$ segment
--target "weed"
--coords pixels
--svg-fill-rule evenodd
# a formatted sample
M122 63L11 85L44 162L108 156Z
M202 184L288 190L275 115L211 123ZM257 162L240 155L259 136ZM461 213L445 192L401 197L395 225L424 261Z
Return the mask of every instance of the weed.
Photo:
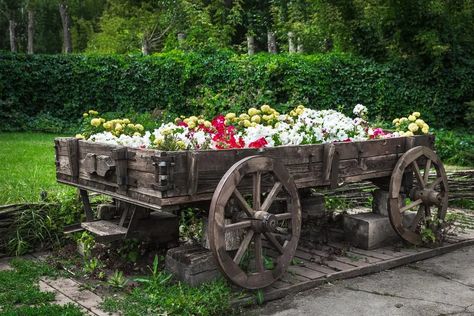
M114 274L110 277L107 283L112 287L115 288L124 288L128 281L124 276L122 271L115 270Z

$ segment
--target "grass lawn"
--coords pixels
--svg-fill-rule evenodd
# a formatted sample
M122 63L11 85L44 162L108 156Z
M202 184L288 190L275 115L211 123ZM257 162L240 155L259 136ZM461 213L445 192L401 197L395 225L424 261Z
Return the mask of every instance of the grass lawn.
M49 193L73 189L55 182L55 165L54 138L61 135L38 133L0 133L0 205L26 201L33 202L40 200L40 193L43 189Z

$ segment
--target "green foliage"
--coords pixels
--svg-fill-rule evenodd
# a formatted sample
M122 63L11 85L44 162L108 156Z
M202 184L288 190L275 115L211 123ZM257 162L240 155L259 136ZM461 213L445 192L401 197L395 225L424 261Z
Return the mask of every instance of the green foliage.
M48 195L51 199L56 196L63 201L73 201L68 198L73 196L75 191L70 187L62 185L56 183L55 168L55 160L53 142L54 138L61 135L35 133L0 133L0 160L2 163L0 167L0 205L25 202L36 202L42 200L40 196L40 192L48 192ZM69 202L67 206L73 206Z
M449 131L444 129L434 131L435 136L436 134L435 145L437 154L439 155L442 161L446 164L465 166L474 166L474 135L465 130L453 130Z
M45 276L54 277L58 274L53 268L45 263L18 258L16 258L10 261L13 270L8 270L0 271L0 305L2 308L1 315L8 315L83 315L78 307L71 304L62 306L51 304L55 297L54 293L40 291L38 284L39 278Z
M149 113L160 108L162 119L179 115L203 114L209 116L228 110L235 112L266 103L281 111L298 104L320 109L343 107L347 115L357 102L368 106L371 120L391 120L402 113L421 112L430 126L453 126L465 123L467 105L464 101L474 99L474 64L472 60L465 60L450 68L431 68L423 69L408 61L381 63L344 54L296 55L266 55L244 56L225 51L206 53L185 53L173 51L148 57L132 56L52 56L0 55L0 94L2 130L29 129L29 116L40 127L48 120L52 120L53 130L79 124L83 112L92 108L102 113L110 112L127 113Z
M180 282L176 283L171 283L171 275L159 270L159 262L156 255L154 261L152 268L150 266L151 274L150 278L140 278L134 279L142 285L135 288L128 294L122 297L109 297L103 302L103 307L106 311L115 312L119 311L123 314L128 315L149 315L154 314L187 315L222 315L232 310L229 303L230 289L226 283L221 281L206 284L196 287L191 287Z

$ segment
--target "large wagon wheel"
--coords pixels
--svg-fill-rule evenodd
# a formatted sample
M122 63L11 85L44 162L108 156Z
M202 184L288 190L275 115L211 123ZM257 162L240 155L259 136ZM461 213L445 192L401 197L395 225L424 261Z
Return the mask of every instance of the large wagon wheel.
M219 267L226 277L239 286L249 289L258 289L269 285L275 281L285 272L295 253L300 234L301 218L301 208L297 188L292 178L283 165L271 158L260 156L252 156L243 159L234 164L225 174L219 183L213 196L210 208L208 234L210 246ZM237 233L240 237L235 248L226 249L226 236L230 232Z
M432 227L439 228L440 220L444 220L446 214L448 203L448 184L444 166L436 154L429 147L419 146L409 150L398 160L391 177L389 192L389 215L391 223L394 229L401 238L413 244L418 245L422 243L422 237L421 235L423 227ZM424 169L422 174L420 169ZM407 198L409 203L406 205ZM410 216L406 216L412 213L414 213Z

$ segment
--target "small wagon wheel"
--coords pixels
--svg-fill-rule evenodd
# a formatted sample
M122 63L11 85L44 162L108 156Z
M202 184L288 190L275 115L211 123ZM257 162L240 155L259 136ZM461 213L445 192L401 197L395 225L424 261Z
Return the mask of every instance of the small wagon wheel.
M225 174L219 183L213 196L210 208L208 233L210 247L221 270L227 278L241 287L249 289L256 289L266 287L275 281L285 272L291 261L296 250L301 228L301 208L297 188L292 178L283 165L271 158L260 156L252 156L243 159L234 164ZM240 236L235 249L226 249L226 234L232 232L239 232Z
M391 177L389 192L389 218L394 229L401 238L413 244L418 245L422 243L421 231L422 225L433 225L438 226L440 220L444 220L446 214L448 203L448 184L446 175L443 164L435 153L427 147L419 146L409 150L398 160ZM405 206L407 197L411 202ZM419 168L424 169L422 174ZM406 216L410 214L411 212L413 216Z

